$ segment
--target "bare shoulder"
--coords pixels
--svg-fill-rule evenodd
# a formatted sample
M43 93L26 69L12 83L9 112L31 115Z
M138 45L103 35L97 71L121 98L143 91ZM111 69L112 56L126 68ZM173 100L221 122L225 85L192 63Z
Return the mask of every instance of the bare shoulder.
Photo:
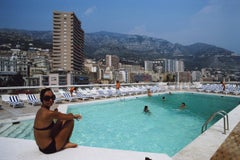
M45 109L39 109L39 111L38 111L36 116L40 119L48 121L51 121L54 117L54 111L49 110Z

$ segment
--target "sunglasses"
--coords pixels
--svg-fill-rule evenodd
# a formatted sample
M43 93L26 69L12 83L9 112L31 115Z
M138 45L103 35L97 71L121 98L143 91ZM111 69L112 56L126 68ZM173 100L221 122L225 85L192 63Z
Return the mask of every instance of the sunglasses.
M53 101L57 98L56 97L55 95L51 96L44 96L43 99L45 101L49 101L51 98Z

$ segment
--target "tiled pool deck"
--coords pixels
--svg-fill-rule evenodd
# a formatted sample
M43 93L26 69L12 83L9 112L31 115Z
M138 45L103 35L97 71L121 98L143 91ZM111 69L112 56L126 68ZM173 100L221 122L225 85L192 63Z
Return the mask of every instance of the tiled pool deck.
M2 146L0 152L0 159L3 160L42 160L48 159L55 160L65 159L78 160L80 159L89 160L144 160L146 156L154 160L201 160L210 159L216 152L221 145L225 143L226 139L239 122L240 118L240 104L235 109L228 114L229 120L230 129L227 134L223 134L223 119L219 120L217 123L202 134L195 140L184 148L182 150L172 157L165 154L150 153L144 152L140 152L117 150L99 148L80 146L76 148L72 149L67 149L57 153L49 155L42 154L38 149L34 140L27 140L11 138L0 137L0 145ZM12 108L8 106L3 106L3 110L0 110L0 124L4 122L10 122L15 120L19 121L26 118L33 118L36 112L40 106L32 106L28 105L23 108ZM65 108L71 103L67 102L69 103L59 105L59 109L64 112ZM240 136L234 136L238 139L236 140L239 148ZM225 152L227 153L235 152L231 150L230 152L226 151L226 149L231 149L231 147L225 147ZM80 101L76 103L81 103ZM240 135L239 131L238 134Z
M217 160L225 158L225 159L227 158L232 160L236 159L240 159L240 121L230 134L221 145L215 153L211 158L211 160Z

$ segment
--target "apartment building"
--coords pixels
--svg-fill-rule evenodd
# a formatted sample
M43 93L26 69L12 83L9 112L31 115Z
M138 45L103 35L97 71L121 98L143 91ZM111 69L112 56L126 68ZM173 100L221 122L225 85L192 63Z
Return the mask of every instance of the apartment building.
M184 62L180 60L166 59L158 59L160 60L150 61L144 61L144 67L145 71L151 72L153 71L155 73L164 73L171 72L169 73L178 72L183 72L184 70Z
M173 73L171 72L184 72L184 62L180 60L178 60L166 59L165 62L165 66L164 70L165 74L167 72Z
M65 71L71 73L82 73L84 69L84 32L81 27L81 23L80 21L73 12L64 12L54 11L53 14L53 43L52 64L52 71L56 72L61 71Z
M114 55L106 55L106 66L114 69L119 69L119 61L120 61L118 56Z

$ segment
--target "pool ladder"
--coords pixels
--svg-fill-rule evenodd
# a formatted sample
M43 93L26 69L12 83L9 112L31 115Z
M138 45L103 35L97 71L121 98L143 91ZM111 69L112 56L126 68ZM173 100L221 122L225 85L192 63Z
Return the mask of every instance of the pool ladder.
M224 110L220 110L216 112L211 115L207 121L203 124L202 129L202 133L206 131L207 130L207 126L209 122L210 122L218 115L222 116L223 117L224 129L224 134L226 134L226 130L229 130L229 124L227 111L226 113Z

